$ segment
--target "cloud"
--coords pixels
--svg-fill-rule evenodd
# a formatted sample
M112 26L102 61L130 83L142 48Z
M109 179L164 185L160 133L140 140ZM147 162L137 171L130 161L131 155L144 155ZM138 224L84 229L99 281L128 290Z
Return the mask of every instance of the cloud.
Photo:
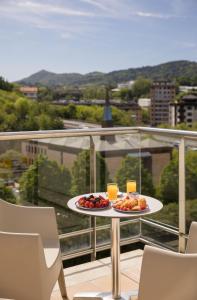
M107 10L108 12L108 7L106 6L106 2L105 4L100 1L94 0L81 0L81 2L89 4L96 7L97 8L98 8L105 11Z
M132 3L124 0L121 1L117 0L81 0L81 2L88 4L103 11L103 12L108 13L109 18L110 17L128 18L133 16L138 17L150 18L161 19L167 19L171 18L176 17L175 14L167 14L159 12L153 12L141 10L138 10L136 4L134 8L134 0Z
M67 0L0 0L0 18L11 20L28 25L34 28L38 28L44 30L49 30L53 31L63 39L67 39L74 35L87 34L94 31L97 32L105 27L105 22L111 19L120 20L132 20L132 18L143 18L168 19L174 17L174 15L167 14L159 12L145 11L143 4L140 10L138 1L124 0L74 0L76 1ZM180 0L172 0L175 1L182 1Z
M148 12L136 11L138 12L134 12L133 14L140 17L150 18L163 19L167 19L175 17L175 15L165 14L158 13Z
M7 14L7 16L12 16L12 14L17 13L21 14L42 15L58 15L82 17L93 17L94 15L92 12L75 9L61 5L50 4L49 2L45 1L45 3L41 3L33 0L34 1L18 0L8 0L2 2L0 8L0 13L3 14Z
M90 12L73 9L68 8L63 6L54 5L45 3L46 4L42 4L37 2L31 1L26 1L22 0L20 1L16 1L16 5L19 9L21 8L28 12L29 12L37 14L56 14L68 16L75 16L86 17L90 17L94 16L94 14Z
M87 24L82 24L82 20L92 19L95 13L88 10L81 9L75 6L71 6L70 3L65 0L62 2L57 0L54 5L54 1L48 0L40 0L40 2L37 0L1 0L0 11L0 18L14 21L18 23L23 23L30 26L30 27L37 28L44 30L51 30L55 32L62 38L67 38L87 30Z

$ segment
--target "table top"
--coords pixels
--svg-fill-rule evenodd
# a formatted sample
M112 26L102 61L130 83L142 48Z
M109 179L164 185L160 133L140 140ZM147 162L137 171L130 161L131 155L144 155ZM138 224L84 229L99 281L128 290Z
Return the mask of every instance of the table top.
M162 209L163 205L160 201L154 198L147 196L142 195L146 200L149 208L147 210L138 212L130 212L132 213L125 212L121 212L117 211L113 208L112 207L100 210L88 210L80 208L77 207L75 203L84 195L79 195L69 200L67 204L70 209L78 213L89 216L101 217L116 218L137 218L151 214L155 213ZM106 198L106 193L93 193L93 195L101 195Z

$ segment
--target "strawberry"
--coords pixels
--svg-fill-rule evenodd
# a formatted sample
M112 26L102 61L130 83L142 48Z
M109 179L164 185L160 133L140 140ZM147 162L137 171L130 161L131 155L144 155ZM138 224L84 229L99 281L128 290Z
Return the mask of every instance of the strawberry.
M89 204L89 208L94 208L94 203L90 202Z
M86 201L85 203L85 207L88 208L89 208L89 201Z

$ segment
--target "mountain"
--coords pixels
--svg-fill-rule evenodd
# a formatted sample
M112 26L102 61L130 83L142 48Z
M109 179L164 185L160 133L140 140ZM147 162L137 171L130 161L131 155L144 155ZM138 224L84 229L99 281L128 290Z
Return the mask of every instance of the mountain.
M60 74L49 72L45 70L42 70L28 77L17 82L21 84L34 85L44 85L48 86L65 85L76 85L78 86L83 85L94 84L98 85L103 84L116 84L118 83L136 79L137 77L142 76L151 79L169 79L171 80L175 78L197 78L197 62L194 62L183 60L179 61L174 61L161 64L154 66L146 66L138 68L131 68L124 70L115 71L107 73L98 72L94 72L88 73L83 75L78 73L64 73Z

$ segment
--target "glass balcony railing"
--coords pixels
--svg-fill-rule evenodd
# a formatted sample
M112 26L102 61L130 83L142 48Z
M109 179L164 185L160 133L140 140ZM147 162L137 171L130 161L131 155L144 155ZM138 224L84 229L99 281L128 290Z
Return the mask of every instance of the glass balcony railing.
M155 244L177 251L184 251L189 226L192 221L197 219L197 132L163 129L134 127L136 128L116 128L51 131L4 133L0 133L0 198L10 202L25 205L54 206L56 212L62 251L64 259L90 254L94 260L97 252L110 248L110 225L109 220L101 218L91 218L76 214L67 208L67 201L74 196L80 194L105 191L108 182L117 182L121 191L126 191L126 179L135 179L137 183L137 188L140 193L158 198L163 202L164 208L158 213L145 218L130 220L121 220L121 244L125 245L140 241L144 243Z

